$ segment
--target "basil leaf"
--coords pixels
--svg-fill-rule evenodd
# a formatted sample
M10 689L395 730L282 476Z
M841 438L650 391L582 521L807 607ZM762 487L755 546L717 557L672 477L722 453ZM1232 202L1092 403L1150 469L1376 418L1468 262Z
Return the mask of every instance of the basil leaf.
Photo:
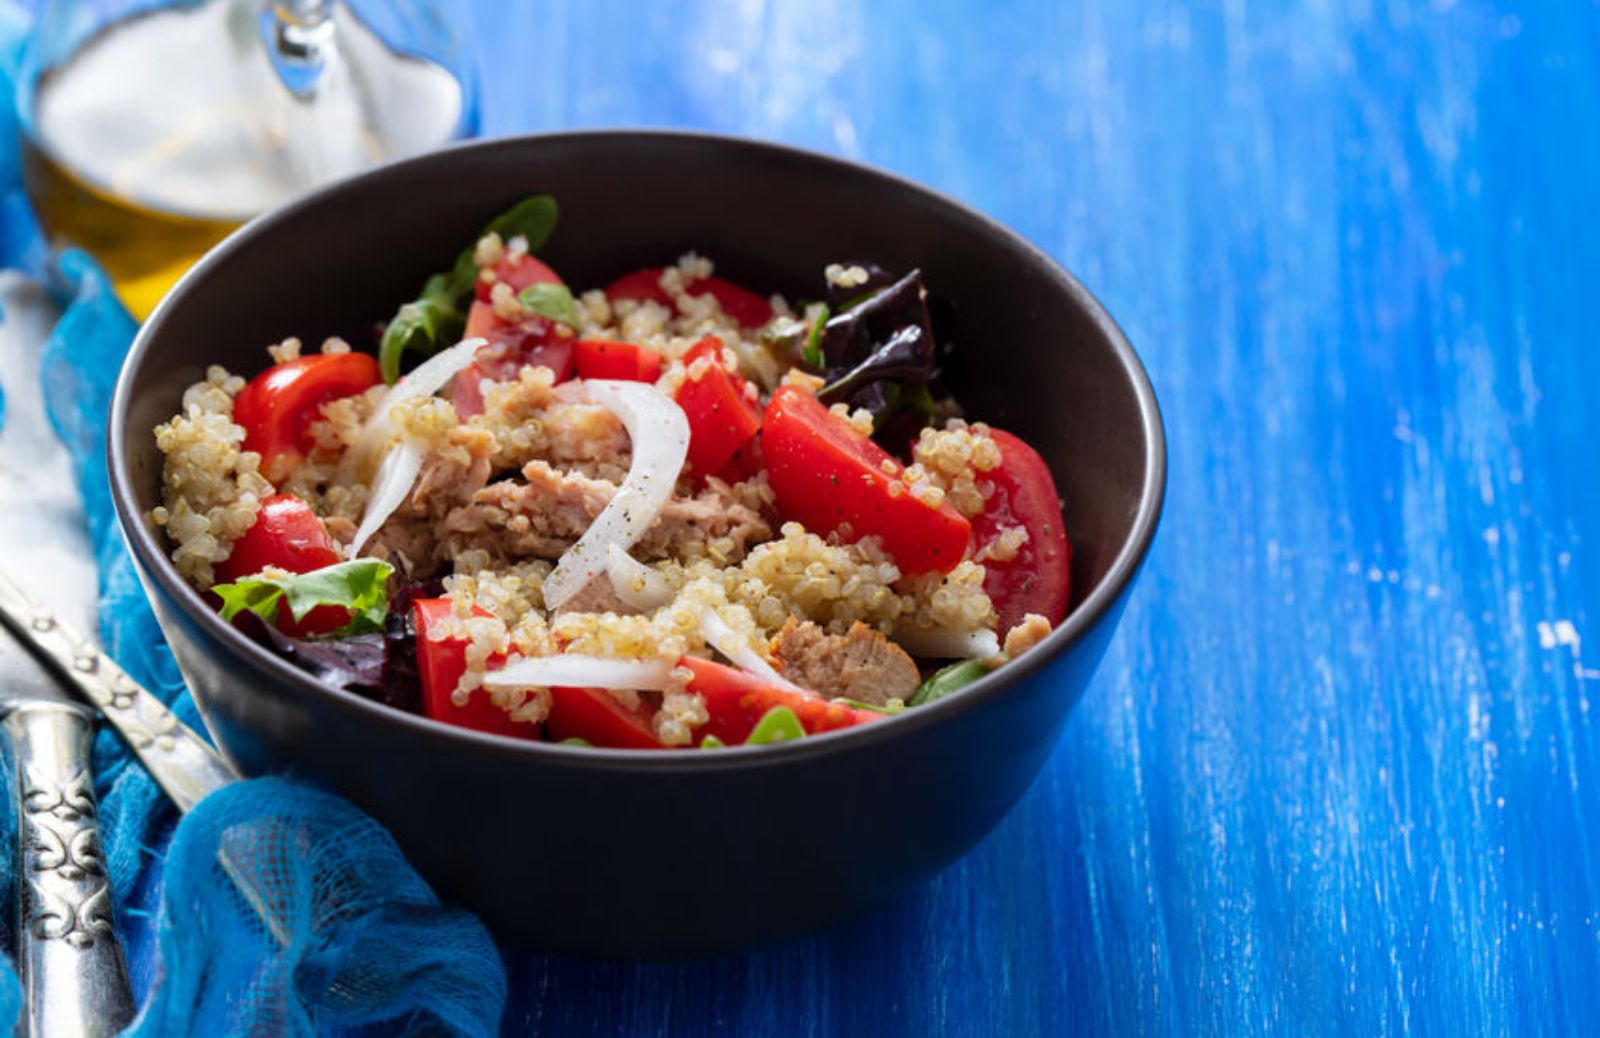
M379 349L380 369L387 384L398 380L404 354L413 350L429 355L457 339L465 328L466 310L479 273L474 260L477 241L492 231L506 240L519 235L527 239L530 254L536 252L553 233L560 212L553 196L537 195L526 199L492 219L457 257L449 271L430 276L415 301L403 305L386 327Z
M937 671L922 684L908 702L908 706L915 707L941 698L977 680L987 674L990 669L986 661L978 659L968 659L951 664Z
M399 379L403 354L413 349L428 354L436 351L438 344L456 339L465 328L465 316L458 301L472 290L470 279L464 292L458 290L454 271L451 275L435 275L428 280L417 300L403 305L385 329L378 352L381 372L387 384L392 384Z
M564 745L586 747L592 748L593 744L587 740L580 737L570 737L559 741L559 745Z
M710 749L725 748L726 744L719 738L714 735L708 734L702 740L699 745L701 749Z
M791 741L804 738L805 732L797 715L790 707L776 706L768 710L761 718L745 741L745 745L765 745Z
M559 219L559 208L553 196L542 194L526 198L492 220L480 234L480 238L489 233L498 233L504 242L520 235L526 239L529 254L537 253L553 232ZM468 249L466 254L470 257L473 250Z
M362 558L339 563L303 574L288 574L279 577L253 576L232 583L215 585L212 589L222 600L222 617L230 621L242 611L249 610L271 625L277 621L279 607L286 603L294 620L301 620L318 606L342 607L350 611L351 621L330 636L335 637L382 632L388 609L386 585L394 570L389 564L375 559Z
M570 290L565 285L553 283L539 283L526 287L517 298L523 306L534 313L567 325L575 330L579 327L580 320L576 304Z

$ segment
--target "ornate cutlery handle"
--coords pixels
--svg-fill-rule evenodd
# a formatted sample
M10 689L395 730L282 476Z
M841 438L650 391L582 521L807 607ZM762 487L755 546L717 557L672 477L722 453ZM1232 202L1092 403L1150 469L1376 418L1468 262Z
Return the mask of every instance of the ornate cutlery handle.
M179 810L185 814L210 792L240 777L226 760L91 642L28 595L0 568L0 625L10 629L18 638L93 705L129 744L136 756ZM292 936L254 879L225 849L218 852L218 861L279 943L287 946Z
M16 706L2 724L12 743L18 795L18 956L26 991L27 1036L111 1036L124 1028L134 1015L134 1003L120 945L114 934L111 896L99 835L96 804L88 763L91 722L83 709L72 704L37 701Z
M6 574L0 570L0 621L42 657L107 719L127 741L137 757L180 811L188 812L206 794L238 777L227 761L84 636L64 624L51 610L33 600Z

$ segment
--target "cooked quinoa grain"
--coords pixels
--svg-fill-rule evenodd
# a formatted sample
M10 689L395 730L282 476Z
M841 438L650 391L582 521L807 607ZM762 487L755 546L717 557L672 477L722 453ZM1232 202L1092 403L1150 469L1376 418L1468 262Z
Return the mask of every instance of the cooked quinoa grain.
M943 429L924 428L913 448L914 463L907 475L913 486L926 486L929 502L946 500L965 516L972 517L983 512L987 499L992 492L992 483L982 475L996 468L1001 462L999 447L988 435L988 427L982 423L968 424L960 419L950 419ZM934 495L931 490L939 490L942 494Z
M274 487L260 472L260 455L240 449L246 433L232 419L233 400L245 383L218 366L212 366L204 379L185 390L182 413L155 429L156 444L166 457L163 469L163 505L152 511L151 518L174 541L173 562L185 577L205 588L214 582L214 565L228 558L233 542L253 525L262 500L274 494Z

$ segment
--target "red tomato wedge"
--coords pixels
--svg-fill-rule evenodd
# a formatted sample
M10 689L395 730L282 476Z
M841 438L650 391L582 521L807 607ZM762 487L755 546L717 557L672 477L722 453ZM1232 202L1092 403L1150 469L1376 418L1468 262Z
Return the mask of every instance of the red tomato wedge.
M258 452L262 458L262 471L271 479L278 479L313 447L310 426L321 417L322 405L333 400L359 394L382 380L377 360L369 354L350 352L307 356L270 367L247 384L234 401L233 420L245 430L243 449Z
M456 726L494 734L526 739L539 738L541 730L538 724L514 720L492 702L487 691L480 688L473 691L466 706L457 706L451 697L466 669L466 640L458 638L433 639L430 635L453 614L452 602L443 598L416 600L413 607L413 619L417 634L418 667L422 682L424 714L429 718ZM474 615L489 616L488 611L474 606ZM503 662L503 657L495 656L490 659L491 664Z
M742 744L766 712L780 705L794 710L807 734L816 734L880 720L884 715L767 684L747 672L696 657L684 656L677 663L694 671L695 676L688 687L704 696L709 722L697 732L697 736L713 735L729 745Z
M772 319L773 313L768 301L750 291L715 276L696 281L687 286L688 293L698 296L708 294L716 298L723 312L732 317L745 329L760 328Z
M523 366L542 366L551 369L557 383L567 380L573 373L574 341L568 329L537 315L511 322L496 315L492 304L476 300L470 307L464 338L482 337L488 342L477 351L474 363L457 374L451 385L451 399L458 416L464 420L483 411L482 380L507 381L517 377Z
M621 300L652 301L670 309L673 305L671 299L659 284L662 268L645 268L626 275L612 282L604 291L609 301L615 302Z
M580 738L597 747L633 749L663 749L651 726L651 711L643 702L631 709L615 695L605 689L551 687L552 703L545 727L553 740Z
M772 319L773 314L769 301L756 294L717 276L689 281L685 286L689 294L698 296L709 294L716 298L721 309L743 327L749 329L760 328ZM605 289L608 300L649 300L671 309L672 300L659 284L663 268L645 268L618 279Z
M822 536L847 523L854 538L876 534L904 573L949 572L966 554L971 531L970 523L948 503L933 508L907 493L901 480L905 466L802 389L781 386L771 398L762 425L762 449L778 512Z
M552 369L557 383L572 377L573 335L567 328L536 314L507 319L497 314L490 298L495 284L503 281L518 293L534 284L562 284L561 279L551 268L531 255L522 254L514 258L507 254L493 268L495 281L477 280L474 300L469 308L463 338L483 337L488 344L478 351L474 364L460 372L451 385L451 399L459 418L466 419L483 411L481 384L484 379L504 381L516 378L523 365L542 366Z
M715 337L707 337L686 352L682 359L690 371L674 397L686 415L690 428L687 468L697 476L719 473L761 430L761 418L744 379L728 371L722 363L722 343ZM699 360L708 362L697 366Z
M1040 455L1018 437L997 428L989 434L1001 450L1001 465L984 475L996 487L983 513L973 520L973 538L980 551L1007 529L1021 526L1029 535L1012 560L985 559L985 587L999 615L999 630L1002 636L1030 613L1038 613L1057 625L1065 618L1070 595L1070 544L1066 536L1059 496L1052 475Z
M478 301L489 302L494 284L502 282L509 284L515 292L519 293L531 285L543 283L559 284L563 281L550 267L531 255L524 253L514 259L508 252L492 269L496 277L491 282L480 277L475 284L475 296Z
M474 302L470 310L464 338L482 337L488 344L479 348L474 361L485 377L500 380L514 379L524 365L547 366L555 373L557 383L571 377L574 342L570 329L535 314L517 321L508 321L495 315L491 304Z
M522 330L518 324L499 317L495 312L492 304L481 300L475 300L469 307L468 316L463 333L463 339L483 338L492 344L521 340Z
M578 376L585 379L615 379L653 383L659 378L663 365L662 356L654 350L631 343L600 340L580 340L574 346L574 358Z
M763 468L763 457L760 438L758 434L744 443L721 469L714 473L720 480L732 485L756 476Z
M291 494L280 494L263 500L254 524L234 543L230 556L217 565L216 572L220 582L232 582L255 575L270 566L294 573L306 573L339 563L341 559L322 521L305 501ZM350 622L350 611L336 606L318 606L299 621L295 621L288 608L280 603L275 626L289 637L304 637L332 632Z

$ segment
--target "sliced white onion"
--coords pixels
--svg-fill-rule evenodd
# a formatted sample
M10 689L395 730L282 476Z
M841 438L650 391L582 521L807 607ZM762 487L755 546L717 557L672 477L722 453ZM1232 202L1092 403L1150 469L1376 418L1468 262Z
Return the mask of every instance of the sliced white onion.
M686 458L690 431L685 414L677 403L653 386L644 383L610 380L586 380L585 386L592 400L619 415L631 439L632 457L629 471L618 491L575 544L563 555L542 586L546 607L554 611L607 568L610 544L626 551L647 531L672 494Z
M1001 649L998 637L994 631L985 629L969 632L960 632L936 628L932 629L903 627L895 629L891 638L911 655L920 657L957 659L972 658L988 659L1000 654Z
M630 607L644 613L651 612L671 600L673 592L660 572L638 561L616 544L607 545L607 575L617 598Z
M627 660L572 654L562 654L544 657L514 659L502 668L485 673L482 684L489 689L510 689L557 686L570 687L590 687L639 691L667 689L674 663L666 660Z
M384 397L375 412L367 419L346 451L336 475L336 482L347 483L359 481L372 456L386 447L393 434L393 412L401 405L431 396L439 391L458 373L473 363L478 348L486 344L486 339L474 337L461 342L434 355L395 383Z
M789 690L806 694L814 694L785 678L762 657L747 640L736 632L713 611L708 610L701 616L700 629L705 641L741 669L770 683Z
M375 475L360 524L349 546L349 556L355 557L395 510L405 502L420 472L423 462L423 451L415 444L407 440L397 445L388 452Z

